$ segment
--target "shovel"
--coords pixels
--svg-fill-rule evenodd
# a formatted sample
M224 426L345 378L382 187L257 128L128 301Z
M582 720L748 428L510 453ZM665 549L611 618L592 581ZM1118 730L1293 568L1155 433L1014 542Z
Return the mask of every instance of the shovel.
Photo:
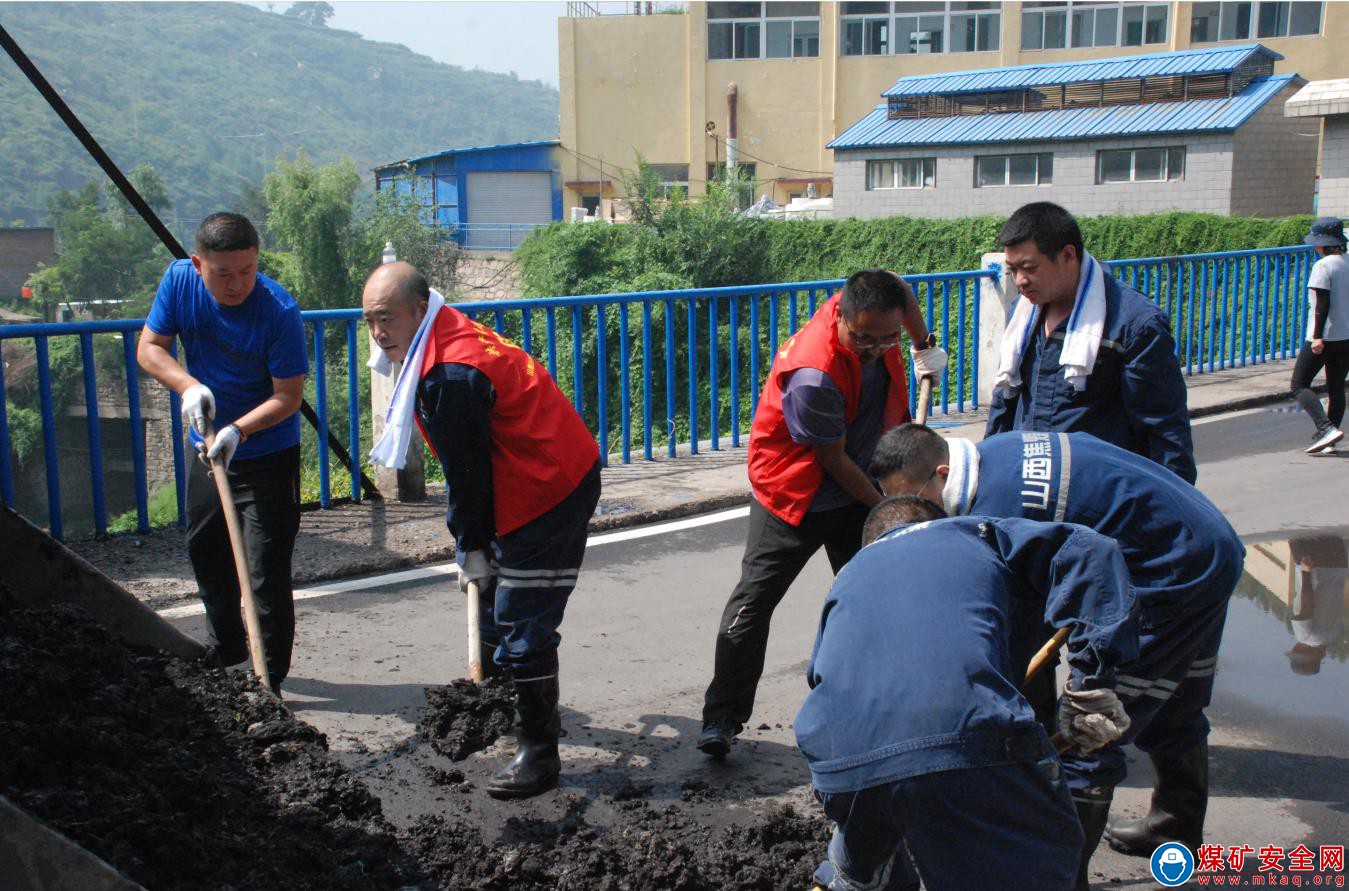
M917 405L917 413L914 422L919 425L925 425L928 418L931 402L931 396L934 382L932 376L925 376L920 379L920 390Z
M263 686L272 689L266 662L260 622L251 582L251 575L245 554L239 518L223 461L217 458L211 460L211 469L225 518L237 574L250 651L254 672ZM208 452L214 443L215 435L212 425L208 419L205 430L205 439Z
M475 685L485 680L481 658L481 635L479 623L480 612L479 593L479 584L475 581L470 581L467 586L466 596L467 600L466 609L468 656L468 670L469 678Z
M1031 680L1045 665L1053 654L1057 652L1068 638L1072 626L1065 626L1057 631L1042 647L1034 656L1028 666L1023 686ZM1050 739L1058 754L1062 755L1072 747L1072 741L1062 732L1057 732Z

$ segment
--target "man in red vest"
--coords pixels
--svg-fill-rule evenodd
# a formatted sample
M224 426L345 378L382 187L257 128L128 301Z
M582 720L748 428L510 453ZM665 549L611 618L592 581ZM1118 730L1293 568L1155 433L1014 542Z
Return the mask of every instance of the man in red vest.
M772 365L751 427L747 469L753 492L741 579L725 607L716 642L714 676L707 690L698 748L711 757L723 758L750 715L763 667L772 612L811 556L823 545L835 574L858 551L866 515L882 496L864 469L881 434L909 419L906 377L899 345L902 328L916 344L928 344L928 331L910 287L899 276L883 270L866 270L853 275L779 351ZM931 346L912 355L918 377L940 374L947 360L942 349Z
M382 454L383 438L371 458L388 466L406 453L406 438L398 439L414 419L443 466L447 493L447 524L455 540L461 590L476 581L484 596L495 587L495 598L482 597L483 663L511 674L518 696L518 754L492 779L487 791L497 798L527 798L554 786L560 773L559 739L558 628L582 562L588 527L600 494L600 466L596 440L543 366L510 341L445 304L417 269L404 262L379 266L366 283L361 303L369 331L389 362L404 362L387 421L397 447Z

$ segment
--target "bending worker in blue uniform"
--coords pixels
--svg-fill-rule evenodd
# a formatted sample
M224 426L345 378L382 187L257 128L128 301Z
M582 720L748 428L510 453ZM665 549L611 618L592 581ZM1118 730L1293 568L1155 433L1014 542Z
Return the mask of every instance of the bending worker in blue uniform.
M816 880L842 890L917 888L914 866L928 891L1004 888L1069 889L1073 884L1082 837L1050 740L1018 688L1031 654L1018 641L1025 628L1072 626L1068 642L1071 676L1060 727L1073 744L1089 750L1116 739L1129 723L1115 692L1115 667L1137 655L1137 617L1119 546L1091 530L1070 524L970 517L946 519L938 506L912 495L885 498L873 510L863 531L866 544L838 576L826 600L807 676L811 690L794 720L798 745L809 761L815 792L837 828Z
M1119 543L1141 610L1139 657L1121 665L1118 690L1132 723L1122 742L1133 742L1151 757L1157 778L1149 814L1141 820L1105 829L1112 847L1129 854L1149 856L1160 843L1177 840L1194 850L1201 842L1208 795L1207 707L1209 703L1228 602L1242 571L1245 550L1231 525L1204 495L1155 463L1086 434L1018 432L995 436L977 444L958 438L946 440L926 427L909 424L888 433L878 445L871 468L887 494L908 493L940 501L951 516L976 515L1063 521L1085 525ZM1086 836L1078 888L1086 888L1086 867L1104 829L1115 787L1127 771L1120 744L1087 755L1068 753L1063 763Z
M1050 202L1035 202L1016 210L999 232L1006 263L1019 291L1002 343L985 436L1015 430L1085 432L1149 458L1193 484L1196 474L1185 386L1166 314L1143 294L1117 281L1084 248L1081 230L1070 212Z

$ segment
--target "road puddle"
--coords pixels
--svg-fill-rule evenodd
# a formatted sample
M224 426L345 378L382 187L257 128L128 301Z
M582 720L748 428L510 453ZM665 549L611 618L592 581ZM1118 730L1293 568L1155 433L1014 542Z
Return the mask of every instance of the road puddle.
M1245 570L1231 602L1221 653L1221 686L1291 716L1349 721L1349 629L1349 526L1296 533L1287 538L1248 540Z

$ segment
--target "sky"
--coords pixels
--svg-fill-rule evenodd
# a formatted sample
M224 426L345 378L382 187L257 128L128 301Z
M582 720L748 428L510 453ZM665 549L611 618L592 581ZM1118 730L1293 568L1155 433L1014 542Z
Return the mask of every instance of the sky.
M372 40L402 44L413 51L445 63L503 73L515 72L521 80L540 80L556 88L558 84L557 18L565 14L566 3L533 0L485 2L449 2L442 0L367 2L360 0L329 0L336 14L327 22L328 27L352 31ZM289 0L251 4L279 13L290 7Z

